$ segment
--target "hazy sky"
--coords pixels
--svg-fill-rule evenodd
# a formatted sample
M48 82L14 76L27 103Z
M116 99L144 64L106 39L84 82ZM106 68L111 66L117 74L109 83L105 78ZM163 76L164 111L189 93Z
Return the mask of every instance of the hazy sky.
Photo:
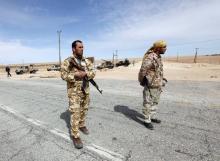
M207 54L220 53L220 0L79 0L64 0L60 1L50 0L0 0L0 64L4 64L28 62L49 62L58 60L58 39L57 30L62 30L61 37L61 52L62 60L71 54L71 44L73 40L79 39L84 42L85 52L85 56L95 56L96 59L105 58L112 58L112 54L117 49L119 58L134 57L142 57L144 53L152 44L155 40L162 39L168 41L168 49L166 54L169 56L175 55L191 55L195 53L195 48L199 48L199 54Z

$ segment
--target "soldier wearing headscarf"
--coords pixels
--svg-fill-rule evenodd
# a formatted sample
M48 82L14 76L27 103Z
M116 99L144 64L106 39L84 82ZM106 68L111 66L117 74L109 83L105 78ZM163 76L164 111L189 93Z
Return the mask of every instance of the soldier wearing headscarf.
M162 91L161 87L165 85L166 80L163 76L163 65L162 61L161 54L164 54L166 50L166 42L162 40L160 40L155 42L151 48L146 52L143 58L141 67L139 72L138 79L140 83L144 88L143 93L143 111L142 111L145 118L144 123L147 128L153 130L153 126L151 122L159 123L162 121L156 118L156 116L157 105L158 105L160 97Z

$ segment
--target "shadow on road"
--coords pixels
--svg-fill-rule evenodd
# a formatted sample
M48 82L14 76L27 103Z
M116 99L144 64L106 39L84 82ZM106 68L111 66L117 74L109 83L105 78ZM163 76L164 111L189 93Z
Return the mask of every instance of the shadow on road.
M130 108L127 106L120 105L116 105L115 107L114 105L114 110L115 112L119 112L123 114L128 118L133 120L142 125L144 125L144 122L140 119L144 119L144 116L136 111L132 109L128 109Z
M70 129L71 125L70 124L70 113L67 109L65 112L61 113L60 118L64 120L66 123L67 128L69 129L69 135L70 133L71 134ZM71 135L70 135L70 136L71 136Z

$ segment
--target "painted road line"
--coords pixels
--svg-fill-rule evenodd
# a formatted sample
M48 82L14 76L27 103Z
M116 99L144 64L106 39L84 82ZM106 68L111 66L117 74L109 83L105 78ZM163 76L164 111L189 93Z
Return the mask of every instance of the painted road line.
M7 106L1 104L0 107L3 110L7 112L12 114L17 117L27 121L28 122L45 130L46 130L51 133L55 135L63 138L68 141L72 141L71 140L68 134L58 129L54 128L55 129L50 129L48 125L45 123L41 121L34 119L31 118L23 115L11 108ZM113 152L109 150L94 144L89 145L85 146L85 149L100 156L100 157L104 158L108 160L117 161L121 161L125 159L125 157L117 153Z

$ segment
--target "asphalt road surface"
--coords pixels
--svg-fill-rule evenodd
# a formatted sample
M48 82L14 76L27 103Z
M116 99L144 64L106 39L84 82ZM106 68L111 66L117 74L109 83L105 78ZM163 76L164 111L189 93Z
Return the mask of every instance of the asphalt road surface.
M143 115L141 114L142 104L142 90L137 81L107 80L96 80L100 87L104 90L103 95L99 94L94 87L91 87L91 102L87 120L87 125L90 131L88 136L81 134L84 145L82 150L75 149L69 135L69 124L68 101L66 91L66 83L59 79L23 80L1 79L0 85L0 161L12 160L17 161L68 161L72 160L85 161L113 160L150 161L220 161L220 82L170 81L163 92L159 106L158 117L162 120L162 124L154 124L155 130L150 130L146 129L143 124Z

